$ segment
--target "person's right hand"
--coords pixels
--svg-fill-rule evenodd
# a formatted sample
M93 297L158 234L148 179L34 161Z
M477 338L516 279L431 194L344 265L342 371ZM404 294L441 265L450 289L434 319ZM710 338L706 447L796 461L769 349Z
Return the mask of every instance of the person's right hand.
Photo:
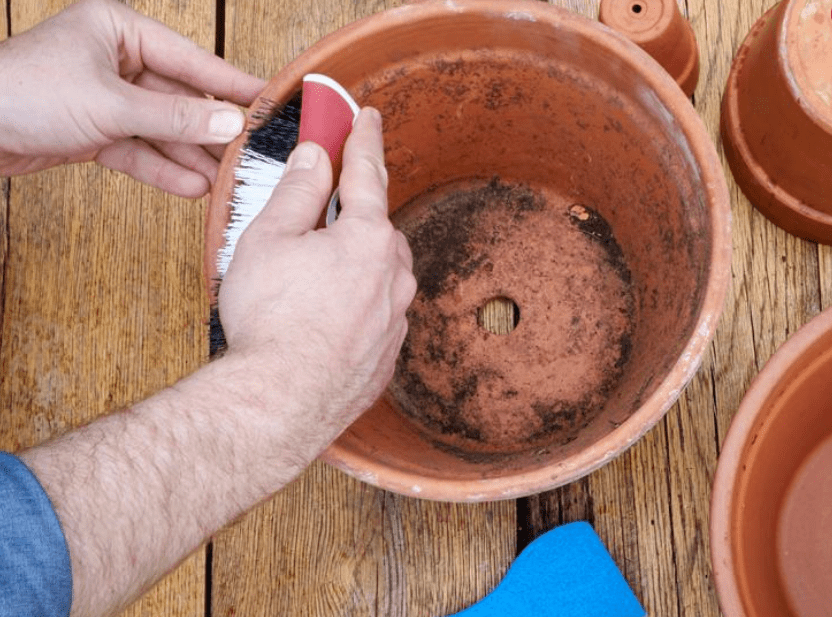
M302 417L287 420L307 437L310 430L322 440L316 445L321 451L382 393L392 376L396 359L407 331L406 311L417 290L412 271L412 256L405 237L389 221L380 113L370 108L362 110L345 145L340 190L342 209L337 221L325 229L313 229L329 196L332 169L325 151L310 141L299 145L290 156L286 171L266 207L242 235L219 293L220 315L229 345L228 355L242 355L262 377L262 392L276 391L301 403ZM274 408L281 409L284 401L274 401Z

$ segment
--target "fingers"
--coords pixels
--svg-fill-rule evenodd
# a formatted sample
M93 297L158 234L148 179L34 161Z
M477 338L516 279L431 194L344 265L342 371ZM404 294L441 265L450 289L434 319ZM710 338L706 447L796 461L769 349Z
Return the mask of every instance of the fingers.
M381 117L378 111L372 108L363 108L358 116L352 131L345 144L343 166L340 182L340 194L342 209L340 217L367 217L371 218L382 217L386 219L388 215L387 196L387 173L384 164L384 152L381 125Z
M217 144L215 145L206 145L202 148L206 151L217 161L221 161L224 155L226 148L226 144Z
M120 3L113 3L113 10L120 16L120 34L123 40L123 47L130 61L140 64L163 76L188 85L198 90L243 106L249 106L265 86L265 82L240 70L213 54L203 49L185 37L171 30L161 23L133 11Z
M186 169L196 172L206 178L212 187L215 184L219 168L219 161L202 147L195 145L153 141L149 144L159 152L175 163Z
M151 70L144 70L136 76L132 83L145 89L166 94L177 94L189 96L195 98L206 98L205 94L188 85L163 76L156 73Z
M345 145L343 169L340 181L340 194L342 209L339 221L347 221L351 217L370 219L381 224L373 227L379 230L380 246L391 246L398 263L396 267L391 294L403 312L412 301L416 291L416 281L412 274L413 256L405 236L399 230L394 230L388 216L387 189L388 178L385 166L381 117L377 109L363 108L356 120L352 132ZM371 243L368 237L365 242Z
M325 149L308 140L298 145L288 159L286 168L281 179L264 209L257 218L269 220L277 233L292 235L300 235L314 228L329 197L332 185L331 163Z
M137 139L127 139L117 141L99 152L95 160L104 167L125 173L137 180L178 196L196 198L205 195L210 188L209 183L205 176L182 166L169 159L146 143Z
M222 144L230 142L242 132L245 119L243 113L234 106L218 101L179 94L169 94L152 91L123 81L119 87L124 91L115 111L118 134L110 137L119 138L134 136L163 141L196 144Z
M221 144L202 146L170 142L157 141L150 141L154 148L175 162L201 174L207 178L212 186L215 182L218 169L218 162L222 157L225 146ZM140 87L160 93L186 95L195 98L203 98L202 94L189 86L157 74L148 69L139 74L133 83Z

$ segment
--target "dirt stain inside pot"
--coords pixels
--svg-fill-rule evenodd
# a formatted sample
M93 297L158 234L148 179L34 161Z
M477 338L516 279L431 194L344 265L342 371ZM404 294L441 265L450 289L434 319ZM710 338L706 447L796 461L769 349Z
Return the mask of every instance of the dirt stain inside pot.
M636 311L630 272L609 223L589 204L577 204L546 189L489 178L457 181L426 191L391 215L411 244L419 290L408 315L409 330L387 395L394 407L411 420L437 446L467 458L518 453L543 446L568 444L599 414L619 380L630 356ZM483 329L477 313L496 297L511 298L523 317L503 335Z

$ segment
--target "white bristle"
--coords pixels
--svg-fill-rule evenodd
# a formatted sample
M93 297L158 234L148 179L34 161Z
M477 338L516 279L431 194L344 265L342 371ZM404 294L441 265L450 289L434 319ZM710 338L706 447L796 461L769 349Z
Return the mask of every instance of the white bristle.
M231 217L225 231L225 244L218 254L217 261L218 273L220 277L224 276L230 264L236 246L242 234L251 222L264 208L285 170L285 163L262 155L248 149L243 149L235 173L235 184L231 202Z

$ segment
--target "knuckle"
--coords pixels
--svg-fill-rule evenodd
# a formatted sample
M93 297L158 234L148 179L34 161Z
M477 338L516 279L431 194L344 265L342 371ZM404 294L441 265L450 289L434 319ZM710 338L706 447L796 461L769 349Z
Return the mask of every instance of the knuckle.
M412 262L413 259L412 250L406 236L400 230L396 230L396 240L401 254L404 259Z
M309 178L295 177L284 180L283 186L278 185L284 190L275 191L273 200L293 208L313 202L316 204L322 200L322 195L320 185Z
M406 307L411 304L417 293L418 285L416 278L409 270L404 278L402 285L402 295L404 299Z
M171 111L171 130L174 136L187 137L193 130L195 126L196 114L192 104L187 97L181 96L175 96L173 100Z
M371 235L375 248L386 256L394 257L397 251L397 241L394 228L388 220L384 220L372 226L372 230Z
M137 147L128 147L123 150L121 164L124 168L120 170L129 175L133 175L137 173L140 167L139 153Z
M386 190L389 182L388 172L382 158L372 153L367 153L362 159L364 165L368 167L370 172L375 175L382 187Z
M108 2L105 0L81 0L78 4L79 9L92 13L99 11L103 8L108 6Z

